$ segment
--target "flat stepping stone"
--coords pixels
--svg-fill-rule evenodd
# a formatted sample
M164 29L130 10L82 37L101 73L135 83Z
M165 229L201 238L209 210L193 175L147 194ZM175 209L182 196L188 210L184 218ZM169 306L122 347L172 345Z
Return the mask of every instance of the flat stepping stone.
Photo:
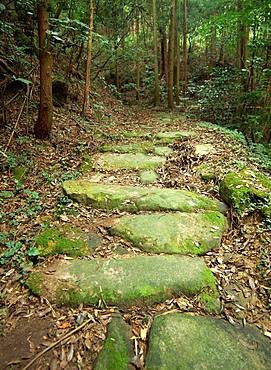
M149 142L145 142L147 143L134 143L123 145L103 145L101 148L101 152L105 152L122 153L143 153L152 152L154 148L154 144Z
M130 186L113 185L93 183L85 180L72 180L64 182L63 187L66 194L73 199L84 204L93 206L94 208L107 209L114 209L123 210L131 212L136 212L140 210L153 211L165 210L189 212L200 209L218 211L225 213L227 209L224 203L214 200L208 198L189 191L173 189L163 189L152 187L147 188Z
M168 147L158 146L159 147L154 147L153 151L154 153L155 154L159 156L164 156L166 157L173 153L173 149Z
M141 138L150 139L152 138L152 134L144 132L131 131L127 131L123 133L122 136L126 138Z
M159 139L178 139L194 137L196 135L195 132L191 131L175 131L171 132L161 132L155 135L156 138Z
M214 276L201 259L185 256L135 256L135 257L116 259L74 260L64 260L56 263L44 270L32 273L27 280L27 285L34 294L45 297L56 304L67 305L77 307L81 304L98 305L99 303L122 306L139 305L143 306L157 302L162 302L170 298L184 294L190 296L200 293L204 294L203 299L208 291L208 301L217 300L217 294Z
M216 150L212 144L197 144L199 145L195 145L195 154L199 156L202 156L217 152L216 151Z
M72 227L68 225L63 226L58 228L48 228L41 232L36 239L37 248L38 250L39 256L45 257L52 256L58 254L63 254L72 257L77 257L84 256L92 254L95 249L102 244L102 238L94 233L87 233L77 228Z
M127 370L131 364L134 356L132 338L133 336L131 328L128 324L125 323L121 316L116 316L118 317L113 317L108 329L107 337L104 344L103 348L99 354L94 367L95 370L103 370L107 369L112 370Z
M98 166L105 170L113 170L136 169L155 169L163 166L166 162L166 158L159 156L147 155L142 153L132 154L120 154L107 153L100 155L97 162Z
M151 184L155 182L159 179L159 175L154 171L150 170L146 171L143 171L139 173L139 178L141 183L146 185Z
M270 341L262 335L257 329L250 327L233 326L224 320L210 317L191 316L179 313L174 313L162 316L156 318L153 323L149 343L149 348L146 360L146 368L149 370L166 369L175 369L190 370L201 369L216 370L220 369L227 370L245 370L250 369L265 370L270 369L270 360L271 352Z
M192 254L201 255L212 249L219 247L224 230L226 226L226 219L221 213L209 211L197 213L181 213L181 212L162 214L124 216L117 220L115 225L110 229L112 233L130 241L137 247L147 252L157 253L182 254Z

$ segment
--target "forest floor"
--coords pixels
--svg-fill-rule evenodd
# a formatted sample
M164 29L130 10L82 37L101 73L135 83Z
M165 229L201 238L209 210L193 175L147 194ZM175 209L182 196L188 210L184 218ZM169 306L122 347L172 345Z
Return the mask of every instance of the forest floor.
M107 326L113 314L119 312L127 323L132 326L135 355L134 368L143 368L148 344L148 335L152 319L159 314L166 312L188 312L192 315L207 315L197 298L180 297L149 307L132 307L120 310L116 307L93 307L81 306L77 308L57 307L44 298L39 298L31 294L24 284L27 274L35 268L36 264L42 265L62 257L39 258L36 254L35 238L45 226L56 227L65 224L76 226L87 232L93 232L103 237L103 242L89 258L118 258L116 246L123 245L129 255L136 255L141 253L128 242L108 234L107 230L118 211L106 212L77 204L63 194L62 181L79 177L87 178L95 174L94 168L82 173L83 165L88 165L103 144L120 144L123 140L121 134L128 131L139 131L153 134L162 131L192 130L197 133L196 137L173 142L174 153L168 157L166 164L159 170L160 178L155 185L162 188L179 188L188 190L219 200L219 183L225 173L231 171L235 172L245 167L259 170L260 163L248 149L238 134L204 124L182 112L175 111L170 122L158 121L162 113L139 105L128 107L105 94L103 102L96 105L95 111L90 111L89 119L83 119L73 105L55 109L53 133L50 141L41 142L28 135L26 115L22 115L24 124L17 129L8 149L9 157L9 168L3 169L1 185L1 215L0 252L2 252L0 274L0 369L22 369L40 352L51 346L51 350L36 360L31 369L91 369L106 337ZM239 217L230 209L228 215L229 228L224 235L220 248L205 254L204 260L216 277L219 290L222 310L218 315L233 324L254 325L267 337L271 337L270 312L270 255L271 235L270 226L255 212ZM137 174L133 171L108 172L103 174L103 183L114 184L139 184ZM216 180L202 181L195 168L202 163L208 165L216 175ZM216 150L203 157L195 156L194 145L211 143ZM27 169L20 182L15 179L17 167ZM94 318L87 325L73 334L73 330L82 324L82 318ZM1 127L1 141L12 132L12 125L10 131ZM54 346L58 340L64 337L67 333L71 334ZM14 110L14 123L18 111ZM7 144L3 140L2 149Z

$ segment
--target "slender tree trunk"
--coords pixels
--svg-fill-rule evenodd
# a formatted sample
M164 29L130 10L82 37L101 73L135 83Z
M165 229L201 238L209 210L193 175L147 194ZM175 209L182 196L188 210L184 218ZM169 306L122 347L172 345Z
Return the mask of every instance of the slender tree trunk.
M175 56L176 54L175 61L175 68L176 72L175 79L175 99L177 107L180 103L180 27L179 25L180 21L179 17L180 11L180 5L179 0L175 0L176 2L175 7L176 5L176 15L175 36Z
M241 70L242 69L246 68L247 53L248 35L248 31L244 21L242 18L243 18L242 12L244 11L244 4L243 0L238 0L238 10L241 14L241 19L238 24L238 33L237 37L238 41L237 46L237 56L238 66Z
M158 51L157 32L157 15L156 0L153 0L152 4L153 6L153 38L154 58L154 106L158 106L160 101L159 92L159 76L158 57Z
M38 25L39 39L40 61L40 101L38 118L36 123L34 127L34 131L36 138L41 139L47 139L49 136L52 128L53 110L52 87L52 56L49 50L49 46L47 44L47 32L49 28L48 13L48 0L43 1L39 2L38 9Z
M89 26L88 45L87 54L86 73L85 86L84 93L84 97L82 114L85 116L89 108L89 97L91 85L90 77L90 73L92 57L92 35L93 31L94 11L94 5L93 0L90 0L90 4L89 12L90 10L89 21Z
M168 53L169 57L168 78L168 108L172 111L174 106L173 97L173 90L174 70L174 32L175 26L174 28L175 14L175 0L171 0L170 5L170 18L169 39L169 48Z
M183 0L183 95L186 95L188 90L188 48L187 41L188 27L187 22L188 24L188 7L187 0Z
M214 25L212 28L211 40L210 49L210 58L209 65L211 68L215 67L216 63L216 28Z
M168 74L168 58L167 41L167 37L165 27L164 29L164 25L160 32L161 34L161 78L165 77L165 78L167 82Z
M140 98L140 67L139 54L137 56L136 67L136 100L139 100ZM136 33L137 45L137 49L138 53L139 53L140 43L140 29L139 18L137 18L136 25Z

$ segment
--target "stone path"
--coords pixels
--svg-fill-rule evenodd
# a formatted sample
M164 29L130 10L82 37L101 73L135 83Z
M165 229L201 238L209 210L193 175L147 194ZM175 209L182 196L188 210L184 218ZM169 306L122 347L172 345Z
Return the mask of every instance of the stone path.
M75 259L59 260L48 266L32 273L26 282L32 292L58 304L77 307L81 304L97 305L112 305L129 308L133 305L146 306L180 296L197 296L202 308L207 312L205 317L191 316L180 313L170 314L156 317L151 328L148 353L146 359L146 369L177 369L269 369L270 347L268 340L258 333L256 329L234 327L221 319L208 316L208 313L219 313L220 307L215 277L202 258L197 256L220 246L222 236L227 227L226 215L227 209L224 203L182 189L162 189L158 187L104 184L103 177L98 172L114 171L115 176L121 177L125 170L136 170L143 184L148 184L156 181L159 177L155 170L165 164L168 156L172 153L172 148L164 145L176 140L196 135L189 131L163 131L155 134L140 132L127 132L122 135L127 142L123 145L105 145L95 158L96 180L86 180L66 181L63 186L64 192L75 201L102 210L114 210L129 213L115 218L108 232L130 242L135 247L142 251L142 255L130 256L121 256L115 259L76 259L79 257L91 255L91 251L97 247L101 241L96 235L89 236L74 229L55 230L49 234L46 230L38 239L38 246L41 255L65 254ZM130 326L119 316L113 318L108 330L107 338L95 364L95 369L129 369L133 360L132 335ZM214 151L210 145L196 145L195 150L196 155L202 156ZM166 122L168 118L164 117L162 121Z

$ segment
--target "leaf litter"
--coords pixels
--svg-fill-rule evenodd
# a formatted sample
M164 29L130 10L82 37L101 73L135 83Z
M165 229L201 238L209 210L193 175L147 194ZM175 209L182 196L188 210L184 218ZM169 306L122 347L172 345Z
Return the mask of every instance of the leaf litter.
M126 131L137 131L158 133L161 127L157 125L157 113L147 109L143 111L137 107L128 108L102 92L108 103L98 120L92 113L87 121L78 116L79 109L70 108L69 114L61 108L56 109L53 135L50 142L42 143L30 137L27 143L17 146L16 138L25 136L28 129L22 125L12 140L10 149L18 156L27 153L26 161L29 168L29 175L23 185L14 179L11 168L4 168L0 191L10 192L8 198L2 198L2 212L6 215L1 224L1 235L7 233L14 243L18 242L22 244L19 252L0 268L0 329L5 339L6 348L13 348L21 340L22 353L14 351L12 358L7 351L1 351L0 368L23 368L39 353L52 346L51 350L35 361L34 369L70 369L91 369L106 337L107 328L113 314L119 311L127 323L132 326L135 357L132 364L136 368L143 368L150 328L154 317L171 312L185 312L192 315L206 315L197 297L191 298L183 296L149 307L131 307L127 309L106 306L106 302L100 301L100 307L59 308L43 298L38 298L30 294L23 284L26 275L37 261L37 257L25 258L31 246L35 247L35 237L43 228L69 224L86 231L94 232L103 237L103 243L88 258L119 258L118 252L122 247L122 258L143 253L128 242L107 233L115 218L126 213L117 211L107 212L76 204L62 194L61 181L80 176L90 178L96 173L94 169L80 174L80 168L86 152L91 159L103 144L137 142L142 139L125 139L120 135ZM216 276L221 299L222 309L218 316L225 318L232 324L255 325L270 339L271 334L270 315L270 256L271 234L270 228L258 213L246 214L241 219L230 209L229 218L229 227L218 250L207 253L203 258ZM159 170L160 178L155 186L191 190L219 200L218 183L227 171L236 171L242 166L257 167L250 160L246 148L238 141L210 128L200 126L195 119L185 119L170 122L170 130L193 130L197 134L194 138L178 139L170 146L175 150L168 158L164 167ZM137 171L102 171L102 183L139 185ZM201 179L196 169L201 164L207 164L216 175L215 179L207 182ZM195 154L195 144L213 144L215 150L211 153L200 157ZM94 318L76 333L68 335L90 318ZM48 263L61 257L55 256L46 260L40 259L39 263ZM6 244L0 244L0 252L6 252ZM20 332L20 325L24 321L25 333ZM118 109L111 108L118 103Z

